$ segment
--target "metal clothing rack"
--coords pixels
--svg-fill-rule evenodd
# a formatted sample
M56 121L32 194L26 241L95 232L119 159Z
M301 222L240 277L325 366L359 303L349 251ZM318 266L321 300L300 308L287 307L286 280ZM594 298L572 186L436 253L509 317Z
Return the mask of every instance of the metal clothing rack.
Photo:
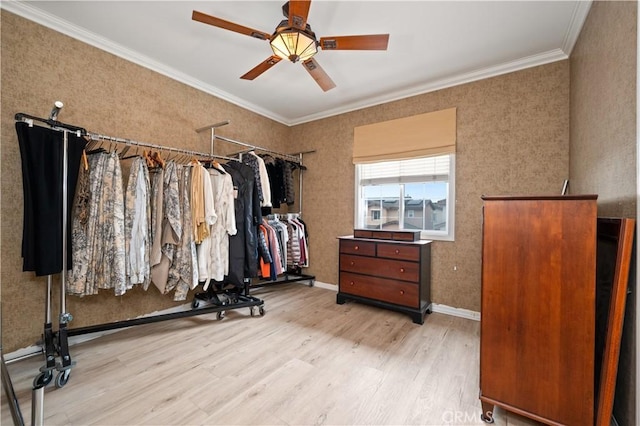
M299 183L299 211L297 214L302 215L303 176L302 172L305 168L303 164L303 154L313 153L315 150L306 151L293 154L286 154L266 148L221 136L216 134L216 129L231 123L228 119L214 124L196 129L196 133L202 133L206 131L210 131L211 155L214 155L215 145L215 141L218 140L241 146L246 148L231 155L241 154L254 150L274 155L278 157L297 164L300 168ZM313 286L315 282L315 276L302 273L301 266L297 266L286 271L274 281L257 279L251 280L250 288L259 288L282 284L295 282L308 281L308 286Z
M34 392L41 390L52 381L54 369L59 372L55 381L56 387L63 387L69 379L71 368L74 364L69 353L68 337L123 328L162 321L217 312L217 320L222 319L226 310L249 308L251 316L254 316L256 306L260 315L264 315L264 301L250 295L248 285L234 296L233 300L226 304L205 306L197 309L193 306L190 310L155 315L77 328L67 328L68 323L74 318L66 310L66 281L67 235L67 211L68 133L74 133L94 141L107 141L113 143L146 148L194 157L239 161L235 158L170 147L89 132L84 128L56 121L58 113L63 106L61 102L57 102L48 119L21 113L15 115L15 121L27 122L31 127L35 121L46 124L52 129L63 132L63 235L63 266L61 274L59 329L54 333L51 318L52 275L47 276L47 286L43 340L42 344L45 357L45 364L33 381ZM42 406L42 401L33 399L33 407ZM56 354L60 357L61 362L56 363Z

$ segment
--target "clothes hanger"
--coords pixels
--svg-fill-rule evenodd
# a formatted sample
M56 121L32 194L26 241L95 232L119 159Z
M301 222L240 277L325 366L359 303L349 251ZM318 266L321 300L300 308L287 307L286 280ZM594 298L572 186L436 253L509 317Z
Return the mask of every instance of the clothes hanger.
M156 151L151 154L151 157L154 162L160 166L160 167L165 168L166 163L165 162L160 155L160 153Z

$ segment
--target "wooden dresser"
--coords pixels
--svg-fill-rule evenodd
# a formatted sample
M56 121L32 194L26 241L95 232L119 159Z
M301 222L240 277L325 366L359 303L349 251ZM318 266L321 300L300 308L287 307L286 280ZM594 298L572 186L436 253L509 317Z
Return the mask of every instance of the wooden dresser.
M430 241L411 241L407 233L397 232L388 232L387 235L364 234L373 236L368 238L360 238L351 236L339 238L339 290L336 303L343 304L348 299L408 314L416 324L424 324L424 313L430 313ZM405 241L388 240L373 238L378 236L392 238L400 238Z
M492 421L494 405L548 424L585 426L594 424L594 365L597 216L596 195L583 196L541 197L483 197L481 329L480 352L480 397L485 421Z

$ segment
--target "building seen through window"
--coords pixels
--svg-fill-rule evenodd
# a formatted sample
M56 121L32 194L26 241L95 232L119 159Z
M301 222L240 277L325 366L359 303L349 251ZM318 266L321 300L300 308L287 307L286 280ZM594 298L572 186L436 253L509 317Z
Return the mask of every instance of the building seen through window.
M453 213L450 209L449 200L453 199L453 155L442 156L387 162L360 164L356 166L357 204L357 228L385 230L421 230L423 238L453 240Z

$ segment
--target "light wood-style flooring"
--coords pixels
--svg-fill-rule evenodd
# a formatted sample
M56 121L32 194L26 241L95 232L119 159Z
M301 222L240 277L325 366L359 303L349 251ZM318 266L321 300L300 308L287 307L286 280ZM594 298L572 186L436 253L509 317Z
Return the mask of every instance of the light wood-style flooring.
M71 355L76 362L66 387L57 390L52 382L45 390L45 425L451 425L482 425L478 389L479 322L432 313L422 326L414 324L408 316L356 303L336 305L334 291L295 283L255 290L254 295L265 300L266 316L250 317L248 308L229 311L221 322L211 314L133 327L72 346ZM43 359L39 356L9 364L9 370L26 424L31 424L31 385ZM496 425L533 425L537 423L498 409L495 414ZM11 418L3 392L2 424L11 424Z

